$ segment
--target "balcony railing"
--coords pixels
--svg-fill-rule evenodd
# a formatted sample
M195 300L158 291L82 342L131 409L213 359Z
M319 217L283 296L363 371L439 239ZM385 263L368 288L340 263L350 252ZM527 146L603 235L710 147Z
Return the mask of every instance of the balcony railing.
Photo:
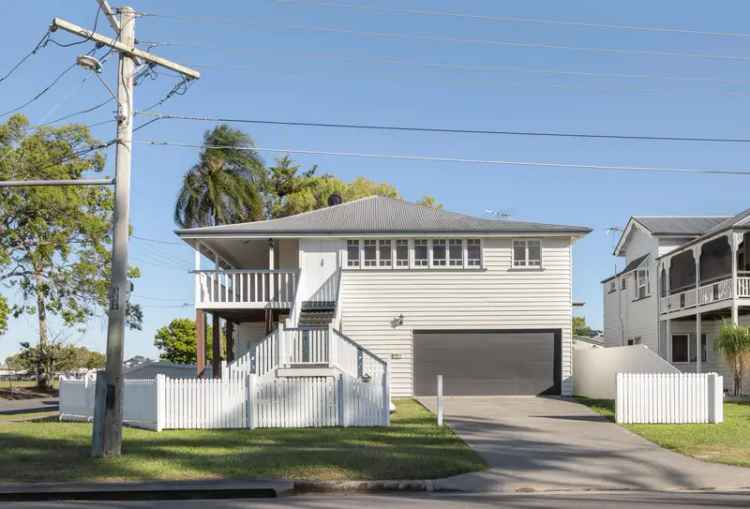
M203 308L229 307L234 308L290 308L294 301L299 279L299 270L205 270L196 272L197 285L196 294L196 306Z
M697 289L691 289L675 293L661 298L661 313L669 313L698 306L703 306L726 300L733 299L732 284L732 278L721 279L701 286ZM750 277L737 277L736 298L750 298Z

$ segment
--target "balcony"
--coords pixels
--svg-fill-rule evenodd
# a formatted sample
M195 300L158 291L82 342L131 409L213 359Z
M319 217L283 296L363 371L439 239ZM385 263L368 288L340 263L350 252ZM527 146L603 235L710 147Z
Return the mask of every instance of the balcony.
M300 270L196 270L196 308L205 309L217 309L221 308L240 309L280 309L291 308L294 302L300 275Z
M738 276L737 283L736 293L733 294L731 277L701 285L697 289L693 288L676 292L668 296L661 298L661 313L664 314L692 308L710 305L723 301L729 301L735 298L750 298L750 274L742 272L743 276Z

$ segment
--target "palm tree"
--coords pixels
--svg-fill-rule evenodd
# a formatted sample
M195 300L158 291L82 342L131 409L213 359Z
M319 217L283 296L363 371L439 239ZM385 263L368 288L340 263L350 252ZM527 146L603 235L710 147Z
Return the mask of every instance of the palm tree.
M744 372L750 358L750 330L749 328L736 325L730 322L723 322L721 326L719 336L714 344L714 348L721 353L722 353L729 367L732 371L734 380L734 395L739 396L742 392L742 383Z
M253 140L244 132L222 124L204 134L203 149L200 154L198 163L185 174L182 187L179 192L174 213L174 220L182 228L217 225L258 220L263 217L263 193L266 186L266 173L262 159L255 151L246 149L254 146Z

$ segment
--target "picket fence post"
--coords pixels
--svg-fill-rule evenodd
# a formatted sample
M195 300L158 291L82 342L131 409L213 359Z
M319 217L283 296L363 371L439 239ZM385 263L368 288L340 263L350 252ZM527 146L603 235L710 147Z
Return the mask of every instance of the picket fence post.
M386 362L384 367L383 380L383 403L384 417L383 421L386 426L390 426L390 406L391 402L390 387L390 365Z
M255 374L250 373L246 376L245 381L246 417L246 426L250 429L255 429L256 425L254 407L256 397L255 390L256 383L255 382Z
M165 423L165 411L166 401L165 388L166 390L165 381L165 374L157 374L154 385L156 393L155 402L156 431L158 432L162 431Z

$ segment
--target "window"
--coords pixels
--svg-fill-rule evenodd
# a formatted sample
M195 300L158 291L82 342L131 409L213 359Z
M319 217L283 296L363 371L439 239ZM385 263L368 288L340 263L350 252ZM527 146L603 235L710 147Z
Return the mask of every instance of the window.
M650 295L649 274L647 269L638 269L636 272L636 299L641 299L646 297Z
M449 256L449 266L463 266L463 244L462 240L456 239L452 239L448 241L449 250L448 254Z
M359 240L347 240L347 267L360 267L360 261Z
M609 283L609 293L612 293L616 291L616 280L611 280Z
M476 267L481 266L481 247L479 239L468 239L467 242L467 262L468 266L472 267Z
M706 334L701 334L701 361L706 363L707 359L707 338ZM690 339L688 348L690 355L690 362L696 362L696 353L695 336L693 335Z
M672 335L672 362L688 362L688 344L689 340L688 335Z
M379 240L379 248L378 252L379 256L378 265L381 267L391 267L392 259L392 242L389 240Z
M447 259L446 240L432 240L432 262L433 266L445 266L447 262L446 257Z
M396 267L409 267L409 240L396 240Z
M541 241L539 240L513 240L513 267L541 267L542 254Z
M627 276L623 276L621 280L621 285L620 289L624 291L627 287Z
M415 254L414 265L420 267L424 267L428 266L428 240L415 240L414 243Z
M375 240L364 240L364 263L365 267L375 267L377 264L377 244Z

